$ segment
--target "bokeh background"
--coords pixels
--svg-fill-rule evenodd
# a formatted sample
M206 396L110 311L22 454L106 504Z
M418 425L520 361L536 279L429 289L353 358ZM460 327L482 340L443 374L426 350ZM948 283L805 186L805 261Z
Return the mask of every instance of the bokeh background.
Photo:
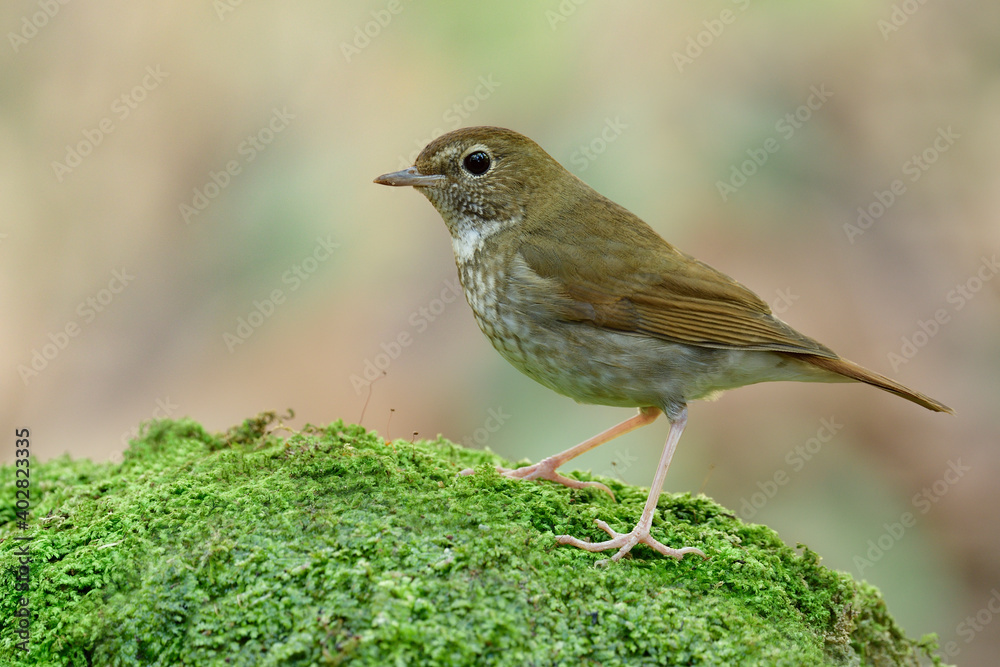
M957 417L936 414L862 386L773 384L732 391L717 402L696 404L667 482L669 491L704 492L751 520L773 526L789 544L807 543L830 565L875 583L909 633L938 632L958 664L990 664L1000 647L1000 452L1000 306L1000 6L987 0L944 3L846 1L835 3L723 2L684 3L512 2L278 2L74 3L4 2L0 87L0 418L4 461L13 460L13 428L30 427L35 454L119 461L139 422L158 416L190 416L219 431L261 410L295 408L292 426L344 418L396 438L444 436L517 459L538 460L629 416L629 411L576 404L523 378L492 350L455 291L456 273L445 226L420 194L373 185L373 176L407 166L430 138L461 125L496 124L528 134L591 186L640 215L669 240L756 290L788 322L850 358L951 404ZM575 465L647 486L667 429L663 421L589 453Z

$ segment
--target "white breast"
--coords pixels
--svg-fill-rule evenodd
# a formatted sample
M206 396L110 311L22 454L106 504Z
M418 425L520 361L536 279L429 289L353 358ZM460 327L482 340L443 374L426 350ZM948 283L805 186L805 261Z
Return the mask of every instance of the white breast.
M459 224L458 233L452 236L452 244L455 257L460 265L469 262L483 247L487 239L499 232L504 225L499 221L491 221L487 222L477 219L474 223L470 221L465 224Z

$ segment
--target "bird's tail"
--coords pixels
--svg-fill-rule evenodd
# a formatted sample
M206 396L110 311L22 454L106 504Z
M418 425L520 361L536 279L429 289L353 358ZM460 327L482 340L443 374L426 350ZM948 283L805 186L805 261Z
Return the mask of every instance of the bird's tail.
M938 401L918 392L912 390L889 378L869 370L853 362L840 358L831 358L808 354L796 354L795 358L817 367L840 375L852 380L859 381L879 388L906 399L933 411L955 414L951 408Z

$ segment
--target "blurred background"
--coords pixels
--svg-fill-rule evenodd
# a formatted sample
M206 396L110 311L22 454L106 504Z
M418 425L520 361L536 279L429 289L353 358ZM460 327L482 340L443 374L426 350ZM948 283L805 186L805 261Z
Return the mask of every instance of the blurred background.
M485 124L507 126L528 135L597 190L635 212L672 243L755 289L790 324L848 357L954 406L957 417L933 413L864 386L772 384L732 391L717 402L696 404L667 482L670 492L704 492L749 520L773 526L788 544L806 543L829 565L876 584L910 635L937 631L953 663L990 665L1000 646L1000 452L1000 306L1000 6L990 2L688 3L462 2L244 3L238 0L141 5L119 1L61 4L51 0L3 3L0 115L0 422L7 437L2 460L14 459L13 428L31 428L34 453L117 461L143 419L189 416L219 431L263 410L295 408L294 426L344 418L398 439L445 437L515 459L542 459L631 415L631 411L575 404L524 378L489 347L458 292L448 233L436 212L420 194L373 185L374 176L408 166L428 140L456 127ZM668 427L662 420L570 464L647 486Z

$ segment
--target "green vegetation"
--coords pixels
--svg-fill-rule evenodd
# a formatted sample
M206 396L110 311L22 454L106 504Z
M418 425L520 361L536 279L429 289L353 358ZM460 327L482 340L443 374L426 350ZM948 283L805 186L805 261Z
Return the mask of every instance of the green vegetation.
M20 651L12 620L21 595L15 588L22 534L13 515L14 468L0 468L3 508L0 550L0 663L42 665L736 665L916 665L933 651L933 639L909 640L891 618L877 589L820 566L815 552L789 549L769 528L741 523L732 513L704 497L663 495L653 533L666 544L699 546L711 557L673 561L639 545L628 560L596 568L601 555L555 544L555 534L605 537L592 523L597 516L621 530L632 526L640 514L646 491L601 478L618 495L617 504L601 492L504 479L491 468L501 460L489 453L467 450L446 441L387 443L361 427L341 424L305 428L285 439L267 430L275 415L266 413L220 435L211 435L192 420L147 423L119 465L60 459L32 465L30 653ZM478 467L475 476L455 477L466 466Z

